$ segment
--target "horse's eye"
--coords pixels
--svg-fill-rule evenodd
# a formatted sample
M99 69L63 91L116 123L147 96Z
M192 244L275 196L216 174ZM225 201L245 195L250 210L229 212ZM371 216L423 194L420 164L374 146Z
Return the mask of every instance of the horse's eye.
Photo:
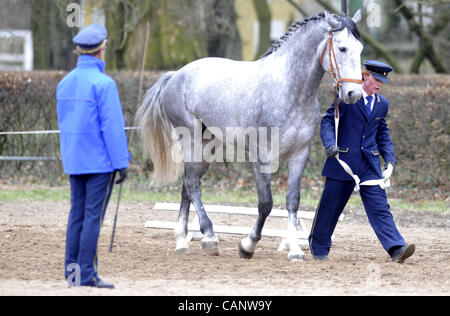
M348 48L342 47L338 49L343 53L346 53L347 49Z

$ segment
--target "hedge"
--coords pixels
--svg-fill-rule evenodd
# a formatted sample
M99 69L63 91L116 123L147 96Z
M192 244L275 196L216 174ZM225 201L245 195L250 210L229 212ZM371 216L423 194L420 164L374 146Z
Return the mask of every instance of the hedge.
M387 119L391 132L391 137L394 143L398 160L394 182L396 186L414 187L424 189L438 188L448 192L449 178L449 107L450 75L391 75L391 83L383 88L383 95L390 101L390 112ZM55 92L57 84L64 76L64 72L0 72L0 131L56 130L57 126ZM57 135L15 136L0 136L0 156L26 156L59 157L59 143ZM38 179L59 179L62 173L60 164L53 162L4 162L0 163L0 178L18 178L31 175ZM139 74L135 72L118 72L109 74L116 80L121 98L127 125L134 126L134 115L137 105L139 85ZM325 158L324 151L318 135L313 139L313 149L305 174L306 178L320 180L320 174ZM138 135L131 137L130 151L133 157L132 166L138 175L148 176L149 168L147 156L143 153ZM247 167L217 164L211 172L214 179L228 177L234 181L238 178L251 179L251 169ZM319 100L321 111L325 112L332 102L332 88L329 80L326 75L319 91ZM143 77L144 93L161 76L162 72L144 72ZM286 168L282 165L277 183L284 184L287 175Z

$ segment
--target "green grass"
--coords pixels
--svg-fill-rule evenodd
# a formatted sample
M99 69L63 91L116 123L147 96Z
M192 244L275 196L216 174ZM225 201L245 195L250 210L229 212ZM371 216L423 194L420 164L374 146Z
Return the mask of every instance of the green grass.
M50 187L30 185L32 186L4 186L0 188L0 201L43 201L47 200L55 202L66 202L70 201L70 190L69 186ZM203 203L208 204L239 205L246 206L257 206L257 195L255 189L218 189L208 190L204 189L202 195ZM163 190L147 189L135 189L129 184L124 184L123 189L122 202L147 202L151 203L160 202L180 202L180 193L178 189ZM389 199L389 203L393 209L425 211L431 211L446 215L450 215L450 207L449 202L440 200L426 200L418 202L411 202L398 199ZM301 205L316 208L320 197L320 192L310 192L302 190ZM274 207L281 208L285 208L285 191L274 191L273 195ZM351 207L364 207L358 194L354 194L346 206ZM116 186L112 197L112 201L117 201L118 187Z
M50 200L56 202L65 201L70 200L70 189L65 187L58 187L54 188L46 187L38 187L34 186L30 187L24 186L1 188L0 191L0 201L35 201Z
M450 215L450 203L445 201L439 200L428 200L417 202L406 202L398 199L388 200L392 208L400 209L405 210L431 211L439 213L443 215Z
M70 190L69 186L52 187L30 186L32 187L22 186L15 186L13 187L4 187L0 189L0 200L5 201L43 201L48 200L56 202L70 201ZM213 191L203 190L202 196L203 202L209 204L255 205L258 203L256 190L243 190L239 189L227 190L219 190L217 189ZM125 184L123 188L122 201L131 202L180 202L180 192L177 190L136 190L129 185ZM278 207L284 207L286 192L277 192L273 194L274 204ZM304 194L302 197L302 204L311 205L317 205L318 199ZM116 186L113 193L112 200L116 200L118 193L118 187Z

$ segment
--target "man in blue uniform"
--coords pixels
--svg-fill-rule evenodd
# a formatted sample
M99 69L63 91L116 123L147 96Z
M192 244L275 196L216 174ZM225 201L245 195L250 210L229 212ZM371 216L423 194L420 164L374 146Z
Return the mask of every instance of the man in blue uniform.
M356 185L354 178L347 173L338 161L337 157L348 165L361 182L360 193L369 221L379 240L394 262L402 263L415 252L414 244L406 244L396 227L387 200L386 193L382 185L364 185L364 183L374 182L384 184L390 177L396 162L393 145L385 119L388 112L388 101L378 93L385 82L389 82L387 75L393 70L389 65L376 61L369 60L363 63L367 69L363 73L363 97L355 104L346 104L341 102L339 106L339 115L338 138L336 147L335 122L335 109L334 105L329 109L321 124L321 138L328 157L322 174L326 179L324 190L318 207L309 238L310 248L315 260L327 260L332 243L331 238L338 220ZM382 173L380 164L380 154L385 162L385 169Z
M114 286L101 280L97 272L97 245L101 226L113 187L116 173L119 172L119 179L116 183L121 183L126 179L129 157L125 127L125 122L116 85L113 79L104 74L105 64L103 57L107 39L107 30L102 26L94 24L81 30L73 40L76 45L79 56L77 67L59 83L56 91L58 123L60 131L60 146L64 172L70 176L71 192L71 209L68 222L66 241L65 275L70 285L89 286L103 288L114 288ZM74 266L79 268L79 280L68 280Z

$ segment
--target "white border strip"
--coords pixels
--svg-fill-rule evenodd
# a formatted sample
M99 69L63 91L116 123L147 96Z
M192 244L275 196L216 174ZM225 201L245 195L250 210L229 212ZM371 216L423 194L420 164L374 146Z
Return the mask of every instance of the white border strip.
M0 135L30 135L49 134L58 134L61 132L58 130L49 130L45 131L30 131L12 132L0 132ZM138 130L141 128L137 127L128 127L124 129L127 131L130 130Z

